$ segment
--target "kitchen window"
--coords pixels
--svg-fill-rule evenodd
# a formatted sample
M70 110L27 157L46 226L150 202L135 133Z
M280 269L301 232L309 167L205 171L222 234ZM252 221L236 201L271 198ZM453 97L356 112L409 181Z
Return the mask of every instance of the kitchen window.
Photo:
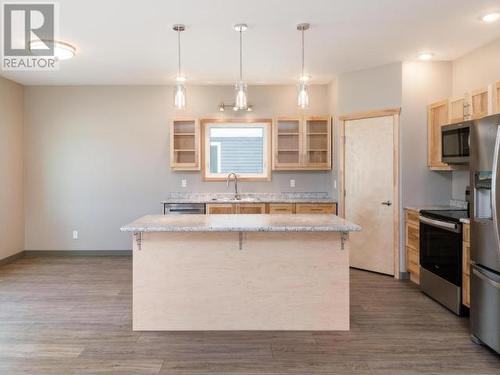
M204 160L203 167L204 179L208 181L216 181L225 180L229 172L236 172L241 180L270 180L270 158L271 122L264 121L258 122L240 122L236 121L220 122L203 121L203 128Z

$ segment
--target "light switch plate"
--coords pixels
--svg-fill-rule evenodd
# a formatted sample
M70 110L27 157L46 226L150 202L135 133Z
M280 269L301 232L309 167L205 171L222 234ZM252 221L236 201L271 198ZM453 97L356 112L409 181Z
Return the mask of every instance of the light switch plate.
M182 178L181 181L181 185L183 188L187 187L187 180L184 178Z
M295 183L295 179L290 179L290 187L293 188L294 188L296 184Z
M72 236L74 240L77 240L78 238L78 232L77 230L73 230Z

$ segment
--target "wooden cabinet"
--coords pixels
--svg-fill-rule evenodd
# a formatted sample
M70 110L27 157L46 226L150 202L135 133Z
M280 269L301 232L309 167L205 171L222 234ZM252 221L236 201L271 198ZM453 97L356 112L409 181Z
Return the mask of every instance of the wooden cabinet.
M265 203L261 204L250 203L248 204L236 204L236 213L239 214L265 214L266 212L266 205Z
M406 264L407 272L409 272L411 281L419 285L420 279L419 250L419 213L416 211L406 209L405 212L405 221L406 243Z
M462 302L465 306L470 307L470 224L463 224L463 243L462 266Z
M233 204L213 204L211 203L206 205L206 213L209 214L235 214L236 212L235 205Z
M460 97L449 99L448 107L449 111L448 119L448 123L452 124L453 123L463 122L466 118L466 107L465 96Z
M473 119L478 119L488 115L489 111L489 92L488 87L472 91L470 95L470 119L475 120Z
M332 132L331 119L328 117L315 117L298 117L294 118L286 117L280 117L274 122L273 137L273 170L331 170L332 142Z
M437 170L449 170L451 169L449 165L442 162L442 157L441 152L442 148L441 139L441 126L448 124L449 112L449 104L447 99L439 102L433 103L428 106L428 165L430 169Z
M271 203L269 204L268 213L271 214L291 214L295 213L295 204L275 203Z
M200 170L200 134L199 121L192 119L177 119L172 122L170 133L170 161L171 169L179 171Z
M295 209L296 214L336 214L336 203L328 204L319 204L301 203L297 203Z

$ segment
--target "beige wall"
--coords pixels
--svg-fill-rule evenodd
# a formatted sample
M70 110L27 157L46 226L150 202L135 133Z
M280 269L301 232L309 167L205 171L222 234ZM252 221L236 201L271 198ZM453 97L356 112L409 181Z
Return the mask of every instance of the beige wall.
M188 108L176 114L172 106L173 93L171 87L158 86L106 87L25 87L26 166L26 250L114 250L131 249L130 236L119 231L120 226L144 214L160 212L160 201L168 191L228 191L225 183L202 182L200 172L171 172L169 165L169 120L177 115L214 118L222 117L216 108L221 101L231 103L234 96L233 88L228 86L191 86L187 88ZM238 116L264 118L305 114L328 115L328 86L312 86L311 91L311 108L304 112L296 107L296 86L285 86L257 86L249 88L249 101L256 108L253 113ZM243 182L240 187L243 192L315 191L331 192L332 172L281 173L273 173L272 182ZM72 230L79 230L80 239L72 240ZM184 176L187 180L188 188L181 188L181 180ZM237 117L231 110L222 115L229 118ZM290 178L296 179L296 188L289 188Z
M0 76L0 194L0 260L24 250L24 219L23 176L23 87Z

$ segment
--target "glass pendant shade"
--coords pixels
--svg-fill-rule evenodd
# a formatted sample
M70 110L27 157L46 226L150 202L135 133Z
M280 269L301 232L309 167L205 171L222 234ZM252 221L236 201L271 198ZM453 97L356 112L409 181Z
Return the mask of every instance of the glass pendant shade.
M309 107L309 97L308 86L306 83L302 82L299 84L298 95L298 99L297 103L300 108L304 109Z
M235 107L238 109L247 109L248 105L247 104L247 85L243 82L238 82L235 86L236 95L235 102Z
M181 83L177 83L175 87L174 94L174 107L177 109L184 109L186 105L186 91L185 86Z

